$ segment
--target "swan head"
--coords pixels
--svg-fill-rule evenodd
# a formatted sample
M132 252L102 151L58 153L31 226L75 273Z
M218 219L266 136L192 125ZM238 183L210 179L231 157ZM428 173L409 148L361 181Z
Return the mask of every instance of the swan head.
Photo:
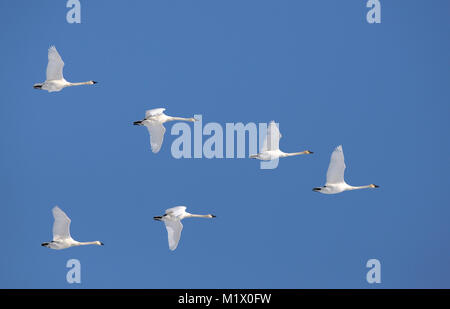
M42 89L43 84L41 83L37 83L33 85L33 88L36 89Z
M104 243L99 241L95 241L95 244L101 246L105 245L104 244Z
M373 184L368 185L372 188L379 188L379 186L374 184Z
M207 215L211 218L216 218L216 216L211 214Z
M95 81L91 81L90 80L91 84L97 84L99 82Z

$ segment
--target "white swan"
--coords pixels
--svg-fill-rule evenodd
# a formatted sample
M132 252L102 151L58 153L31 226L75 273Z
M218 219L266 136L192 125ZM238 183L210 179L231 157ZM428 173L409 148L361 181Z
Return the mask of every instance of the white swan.
M178 120L185 121L196 121L196 118L189 118L175 117L169 116L164 114L165 108L157 108L155 109L147 110L145 115L145 119L138 121L133 122L134 125L140 125L146 126L149 132L150 136L150 141L151 149L153 153L158 153L160 150L162 145L165 132L166 131L163 123L170 121L174 121Z
M279 149L279 141L282 136L277 126L274 121L271 121L267 129L267 133L263 145L258 154L254 155L250 155L250 158L253 158L261 160L273 160L284 157L300 155L305 154L311 154L314 153L308 150L300 152L290 153L285 153Z
M202 218L215 218L216 216L210 214L204 215L191 214L185 211L187 207L183 206L175 206L177 207L170 208L166 210L164 216L155 216L154 219L160 221L164 222L168 233L168 237L169 249L173 251L177 248L180 239L183 226L181 222L182 219L195 217Z
M360 189L371 188L378 188L379 186L372 184L364 186L351 186L346 183L344 179L344 173L346 166L344 160L342 145L336 147L331 156L331 157L326 177L326 185L322 187L313 188L313 191L319 192L325 194L336 194L345 191Z
M53 249L63 249L75 246L86 245L103 245L103 243L99 241L85 242L79 242L74 240L70 235L70 225L71 221L65 213L56 205L52 210L53 215L54 219L53 230L53 240L50 242L45 242L40 245Z
M64 63L62 59L56 49L55 46L51 46L48 51L48 63L46 73L46 81L43 83L37 83L32 86L36 89L41 89L46 90L49 92L56 92L61 90L66 87L72 86L85 85L90 85L98 83L94 81L81 82L77 83L72 83L65 80L63 76L63 71Z

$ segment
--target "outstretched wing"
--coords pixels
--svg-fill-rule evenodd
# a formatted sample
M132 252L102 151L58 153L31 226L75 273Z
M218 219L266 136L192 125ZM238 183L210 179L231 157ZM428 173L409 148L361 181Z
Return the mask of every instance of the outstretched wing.
M346 167L345 165L343 152L342 145L338 145L340 146L336 147L331 156L330 162L327 173L326 179L326 183L329 184L333 184L340 183L344 182L344 172Z
M52 210L53 215L54 219L53 230L53 240L64 239L70 238L70 225L71 221L69 217L57 206L55 206Z
M259 152L263 152L271 150L278 150L279 148L279 141L282 136L278 128L278 127L274 121L271 121L267 129L267 133L262 147Z
M55 46L51 46L48 51L48 63L46 73L46 80L58 80L63 79L63 71L64 63L62 59L56 49Z
M147 118L158 115L162 114L165 110L165 108L157 108L155 109L147 110L145 114L145 118Z
M157 153L160 151L163 141L164 135L166 130L164 126L160 122L148 120L145 120L144 123L148 130L150 135L150 142L151 148L153 153Z
M183 226L180 220L176 219L174 220L166 220L164 221L168 236L169 249L173 251L177 248L181 236L181 232L183 228Z
M166 214L169 215L173 216L178 217L183 214L186 212L184 211L188 208L185 206L178 206L170 208L165 211Z

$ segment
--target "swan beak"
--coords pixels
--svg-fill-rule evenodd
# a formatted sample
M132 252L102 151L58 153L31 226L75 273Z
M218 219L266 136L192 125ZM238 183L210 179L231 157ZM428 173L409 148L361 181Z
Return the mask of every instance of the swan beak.
M375 188L379 188L379 186L374 184L372 184L372 187Z
M216 218L216 216L215 215L211 215L212 218Z
M102 242L100 242L100 245L104 246L104 243Z
M306 153L309 154L313 154L314 152L307 150Z
M135 121L134 120L133 125L141 125L142 121Z
M42 87L42 85L37 84L32 87L35 89L41 89Z
M162 217L160 216L155 216L154 218L153 216L154 220L161 221Z
M257 155L250 155L249 159L250 158L255 159L257 158Z
M93 84L97 84L99 82L95 81L92 81Z
M312 190L316 192L318 192L322 189L320 188L313 188Z

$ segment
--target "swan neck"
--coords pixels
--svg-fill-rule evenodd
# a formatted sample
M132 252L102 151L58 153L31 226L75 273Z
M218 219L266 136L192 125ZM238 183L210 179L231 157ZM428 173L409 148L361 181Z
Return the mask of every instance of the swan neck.
M188 214L187 217L191 217L202 218L209 218L212 216L208 215L192 214Z
M73 83L69 83L68 86L74 86L85 85L89 85L94 84L90 81L86 81L88 82L81 82Z
M176 117L168 116L170 121L174 121L178 120L183 121L189 121L194 122L195 120L194 118L190 118Z
M301 155L307 153L304 151L302 152L288 153L284 153L285 156L292 156Z
M370 185L367 185L363 186L348 186L348 190L353 190L362 189L371 188L371 186Z
M96 241L92 241L90 242L77 242L77 245L95 245L99 243Z

